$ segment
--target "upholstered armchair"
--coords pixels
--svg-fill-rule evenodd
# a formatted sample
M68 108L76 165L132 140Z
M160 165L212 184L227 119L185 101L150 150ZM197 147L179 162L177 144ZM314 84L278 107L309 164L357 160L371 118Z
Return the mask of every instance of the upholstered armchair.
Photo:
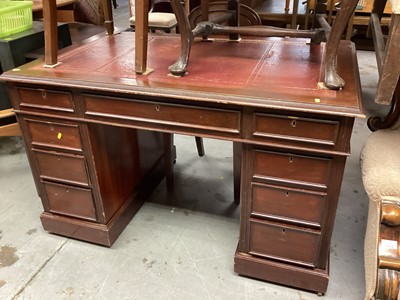
M76 21L86 23L97 25L102 25L104 22L104 14L101 0L81 0L76 4L74 13Z
M153 12L155 3L167 2L167 0L150 0L150 6L148 18L148 22L149 30L153 31L160 30L169 33L177 27L178 23L174 13L170 12ZM129 0L130 12L130 17L129 21L132 28L135 28L136 19L135 16L135 0Z
M365 243L365 253L366 299L400 299L399 291L400 283L399 273L400 269L400 151L400 88L399 77L400 67L398 59L400 30L400 2L396 0L390 0L392 11L390 28L386 43L381 28L380 22L387 0L374 0L369 29L369 33L373 38L379 73L379 78L375 102L379 104L390 104L391 108L385 118L371 117L368 122L369 128L374 131L366 141L361 154L361 164L363 183L369 198L369 211Z
M365 267L366 291L365 299L400 299L399 291L400 285L400 208L400 114L399 106L400 98L400 84L398 84L393 97L390 111L384 119L373 117L368 120L369 128L373 131L365 143L360 158L363 183L369 199L369 209L364 251Z

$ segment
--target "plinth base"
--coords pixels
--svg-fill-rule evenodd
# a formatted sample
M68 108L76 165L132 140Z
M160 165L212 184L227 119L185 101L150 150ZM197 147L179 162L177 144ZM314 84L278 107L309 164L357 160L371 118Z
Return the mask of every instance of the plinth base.
M329 280L329 262L325 269L314 269L282 263L262 258L254 257L254 256L236 251L234 259L234 271L238 274L280 284L324 294L326 292Z

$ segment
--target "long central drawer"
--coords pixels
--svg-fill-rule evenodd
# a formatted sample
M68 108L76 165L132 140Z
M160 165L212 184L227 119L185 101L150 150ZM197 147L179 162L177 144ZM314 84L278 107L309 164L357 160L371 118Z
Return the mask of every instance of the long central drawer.
M189 105L170 104L161 102L147 101L132 99L114 98L110 97L85 95L84 97L86 106L86 115L90 117L105 117L160 124L183 127L191 127L223 132L230 133L240 133L240 120L241 116L240 111L207 107L200 107Z

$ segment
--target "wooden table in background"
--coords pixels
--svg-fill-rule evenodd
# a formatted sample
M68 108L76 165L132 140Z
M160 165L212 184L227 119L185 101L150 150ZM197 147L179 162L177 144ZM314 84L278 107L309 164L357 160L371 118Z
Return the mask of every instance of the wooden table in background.
M73 22L74 20L74 7L78 0L56 0L57 14L57 18L58 22ZM33 0L33 4L32 8L33 16L34 19L42 19L43 17L43 1L41 0Z

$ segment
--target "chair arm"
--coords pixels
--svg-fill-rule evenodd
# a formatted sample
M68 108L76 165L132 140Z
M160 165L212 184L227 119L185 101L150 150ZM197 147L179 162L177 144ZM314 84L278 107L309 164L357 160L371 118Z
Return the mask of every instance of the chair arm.
M381 218L381 223L382 223L387 226L399 226L400 224L400 203L396 201L392 201L384 200L382 201Z
M381 219L379 231L379 242L377 262L378 269L377 270L377 276L375 292L375 299L397 300L399 296L400 286L400 258L399 254L400 230L400 204L398 201L385 199L381 201Z
M388 257L384 256L379 256L379 268L382 269L388 269L398 271L400 271L400 260L397 258Z

